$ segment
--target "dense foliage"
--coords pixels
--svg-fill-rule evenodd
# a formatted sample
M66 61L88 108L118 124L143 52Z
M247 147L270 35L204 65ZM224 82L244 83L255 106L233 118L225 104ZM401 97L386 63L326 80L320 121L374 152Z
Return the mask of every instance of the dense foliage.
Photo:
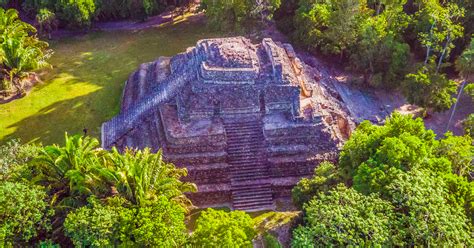
M255 232L253 228L253 221L249 215L244 212L240 211L224 212L226 211L209 209L204 211L203 211L197 220L196 224L196 228L193 234L192 243L200 247L252 247L252 240L255 236Z
M192 205L183 193L195 190L195 185L179 181L181 177L186 176L187 172L163 161L160 152L152 153L148 150L130 150L120 153L116 150L108 151L100 149L99 142L95 139L88 137L66 135L64 146L53 145L45 146L20 145L16 140L0 147L1 182L0 187L2 193L0 197L2 222L2 244L18 244L29 241L39 242L49 238L63 245L68 245L68 237L78 247L88 246L99 247L113 245L138 246L179 247L188 241L184 220L186 212ZM25 211L32 214L21 216Z
M272 16L272 14L280 5L280 0L262 0L258 1L252 0L203 0L201 3L201 8L205 9L205 13L209 20L209 25L214 28L222 30L235 29L239 29L250 25L256 21L264 21Z
M422 246L439 245L443 246L472 245L474 217L474 184L471 177L473 170L472 159L474 155L473 139L469 136L457 136L447 133L444 138L436 140L433 131L426 130L421 119L415 119L395 113L383 126L377 126L367 122L362 122L344 146L340 155L338 167L324 164L312 179L303 179L293 190L293 196L299 205L304 201L305 224L294 231L293 247L306 247L311 244L321 244L321 246L359 246ZM306 192L310 196L301 197L302 192ZM337 181L347 185L336 186Z
M189 1L148 0L19 0L3 0L4 3L0 2L0 6L6 7L7 5L21 6L21 10L31 17L44 15L45 10L52 13L49 17L54 17L54 21L59 20L62 26L67 26L73 28L89 28L93 21L98 20L112 20L130 18L144 20L148 17L159 13L170 7L187 4ZM41 26L40 21L37 26Z
M105 204L93 198L89 199L90 204L69 213L64 223L66 233L72 240L76 247L130 246L145 247L181 247L187 240L186 228L184 223L185 213L184 209L180 206L170 201L164 196L160 196L155 200L148 203L144 206L136 206L130 205L124 198L109 198Z
M353 189L347 189L345 186L341 185L327 193L320 193L319 197L315 198L305 205L305 226L301 226L295 229L293 235L292 247L299 247L362 246L370 247L379 245L383 246L387 246L391 245L391 227L394 217L393 208L390 203L379 198L375 195L366 196Z
M339 55L341 62L360 75L360 78L355 78L353 82L379 88L400 89L409 102L434 111L443 111L449 108L455 101L451 95L457 86L445 74L464 47L468 45L473 31L474 11L472 1L451 1L429 0L374 1L360 0L337 1L325 0L284 0L275 15L276 21L281 30L289 34L297 42L311 51L320 51L329 55Z
M39 40L35 35L36 29L31 25L20 20L17 11L13 9L4 10L0 7L0 91L11 91L14 86L17 91L23 91L22 84L22 79L29 75L30 72L49 66L47 60L51 53L47 50L48 44Z
M304 178L300 180L297 184L292 190L292 198L293 202L297 207L301 208L303 204L308 202L315 195L321 192L327 192L339 183L342 182L342 178L339 172L334 165L328 162L322 162L319 166L315 168L313 176L310 178Z

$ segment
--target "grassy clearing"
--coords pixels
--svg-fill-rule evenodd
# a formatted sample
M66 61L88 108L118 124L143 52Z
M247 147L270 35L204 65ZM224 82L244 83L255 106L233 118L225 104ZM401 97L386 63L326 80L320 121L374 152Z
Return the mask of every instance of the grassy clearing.
M0 105L0 144L12 138L19 138L24 142L41 142L45 144L58 143L62 144L65 131L72 133L81 133L84 128L88 129L91 136L100 137L100 124L118 113L123 85L129 74L142 63L152 61L160 56L171 56L195 44L198 39L220 36L219 34L209 31L201 21L192 21L188 19L180 22L140 31L102 32L95 32L83 36L63 39L51 42L51 47L55 53L51 60L54 69L45 72L42 78L45 82L38 86L26 97L9 103Z

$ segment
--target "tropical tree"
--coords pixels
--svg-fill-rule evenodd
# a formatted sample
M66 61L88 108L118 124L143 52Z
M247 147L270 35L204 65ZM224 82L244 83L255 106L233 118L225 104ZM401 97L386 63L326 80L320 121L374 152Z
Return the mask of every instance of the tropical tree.
M332 247L361 246L366 247L389 246L393 245L392 236L392 225L394 224L395 214L392 205L388 202L379 198L375 195L366 196L358 192L353 189L349 189L340 184L338 187L331 190L326 194L322 193L304 205L305 215L305 225L297 227L293 232L292 247Z
M184 194L186 192L193 192L197 190L195 184L180 181L181 178L187 175L187 170L184 168L176 168L173 164L163 161L161 150L154 154L148 148L142 151L128 149L122 154L117 151L114 147L108 157L115 174L113 182L118 193L133 203L139 205L143 205L147 202L154 201L160 196L164 196L178 203L187 208L193 205Z
M407 1L380 1L375 3L376 14L368 17L362 21L358 29L356 44L351 48L350 62L351 66L355 71L363 73L365 80L370 86L397 89L399 83L406 73L410 58L409 45L403 41L402 35L409 24L411 20L410 16L403 12L403 4Z
M203 0L201 3L201 8L205 10L205 13L209 20L209 25L213 28L221 30L232 29L236 29L238 30L251 25L245 25L258 20L264 21L271 17L280 5L282 1L278 0L257 0L253 1L249 0Z
M307 0L302 0L299 4L300 6L296 12L295 19L295 25L297 29L294 35L296 39L308 48L312 50L316 49L320 49L325 53L341 55L342 58L346 52L350 48L356 44L358 30L362 21L367 18L369 14L365 0L332 1L328 0L317 1Z
M438 73L436 64L432 61L425 65L419 65L417 70L413 73L407 74L404 81L402 83L402 90L409 103L415 104L425 109L425 114L428 109L431 109L435 112L441 112L449 109L456 100L452 95L456 92L457 85L454 81L449 79L445 74Z
M463 77L464 81L461 87L465 86L464 91L471 96L474 101L474 35L471 39L470 45L466 49L457 59L455 65L461 76ZM471 113L464 122L465 129L474 137L474 113ZM453 112L456 110L454 108Z

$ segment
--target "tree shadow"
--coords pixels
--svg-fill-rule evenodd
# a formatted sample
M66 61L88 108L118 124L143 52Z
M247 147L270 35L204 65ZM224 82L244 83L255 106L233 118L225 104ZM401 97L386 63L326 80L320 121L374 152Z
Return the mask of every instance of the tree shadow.
M101 90L89 94L62 101L56 102L39 110L36 114L29 116L13 124L8 126L8 128L15 128L15 131L1 139L0 143L4 143L9 140L20 137L23 142L41 142L44 144L50 144L64 141L64 133L67 132L70 134L78 134L82 133L84 128L88 128L88 135L99 138L100 136L100 124L108 117L101 114L99 109L90 105L91 98L101 98Z

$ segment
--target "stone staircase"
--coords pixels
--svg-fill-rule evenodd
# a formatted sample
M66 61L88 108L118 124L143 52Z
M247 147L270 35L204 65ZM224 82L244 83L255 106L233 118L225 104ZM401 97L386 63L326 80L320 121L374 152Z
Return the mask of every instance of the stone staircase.
M263 128L260 118L246 118L227 120L224 121L227 139L227 145L228 161L231 166L232 203L234 209L249 211L254 211L265 210L274 208L268 165L266 157L266 149L263 134Z

